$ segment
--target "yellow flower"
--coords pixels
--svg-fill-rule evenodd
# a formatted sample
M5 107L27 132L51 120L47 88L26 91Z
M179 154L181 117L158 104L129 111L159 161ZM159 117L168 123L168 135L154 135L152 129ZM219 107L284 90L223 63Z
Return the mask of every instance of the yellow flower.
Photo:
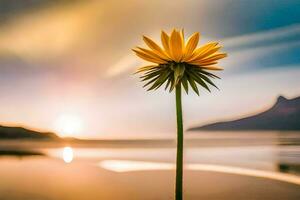
M208 43L198 48L197 47L200 36L198 32L191 35L189 39L185 43L184 36L184 32L174 29L169 37L163 30L161 33L161 39L162 47L161 47L148 37L143 36L144 41L150 49L148 49L137 47L133 50L139 57L154 64L149 66L142 67L137 70L137 73L145 72L145 75L141 77L143 81L149 81L146 85L153 84L149 89L150 90L159 88L163 83L167 82L166 88L170 87L171 92L177 84L182 84L187 93L189 84L197 94L199 94L196 83L197 83L209 90L207 83L216 87L209 78L219 78L205 70L222 70L222 68L216 65L218 60L227 56L227 53L218 52L221 47L217 42Z

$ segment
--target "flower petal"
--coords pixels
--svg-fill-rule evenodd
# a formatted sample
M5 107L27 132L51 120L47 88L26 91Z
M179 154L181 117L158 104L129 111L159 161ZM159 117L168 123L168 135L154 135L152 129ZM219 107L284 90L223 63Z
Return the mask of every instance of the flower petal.
M215 46L215 47L208 49L200 55L195 59L194 58L193 62L200 62L200 61L211 57L222 47L220 46Z
M160 56L155 52L154 51L139 47L137 47L138 50L150 56L151 57L152 57L156 59L158 59L164 61L161 57L160 59Z
M206 59L206 58L211 56L218 51L221 47L222 46L217 46L213 48L212 48L206 52L202 54L202 55L197 58L201 59Z
M208 43L199 48L198 48L194 51L192 56L187 60L185 61L187 62L191 62L198 59L198 57L199 57L209 50L214 47L219 43L215 42L210 42L212 43Z
M151 62L161 64L163 64L167 63L167 62L158 58L152 56L138 49L132 49L136 54L136 55L145 60Z
M185 46L185 40L184 33L184 29L181 29L180 34L181 34L182 42L182 48L184 52Z
M225 70L221 67L217 66L199 66L200 68L208 70L217 70L215 71L220 70Z
M200 60L199 59L199 63L205 63L214 61L227 57L227 54L225 53L219 53L214 55L213 55L208 58Z
M194 51L197 46L199 39L200 35L199 32L194 33L190 38L189 38L186 46L184 52L184 56L183 61L185 61L191 58L192 55Z
M144 41L149 47L150 48L158 55L161 59L170 60L170 59L167 55L162 49L159 45L157 45L154 41L149 38L145 36L143 36L143 39Z
M170 37L170 42L169 40L170 47L170 51L171 57L174 61L179 62L181 60L183 53L183 39L180 33L174 29Z
M189 63L189 64L201 66L207 66L217 64L217 62L215 61L211 61L213 62L204 62L206 63L200 62L195 62Z
M163 31L161 31L161 41L163 46L166 53L170 56L170 48L169 43L170 37Z

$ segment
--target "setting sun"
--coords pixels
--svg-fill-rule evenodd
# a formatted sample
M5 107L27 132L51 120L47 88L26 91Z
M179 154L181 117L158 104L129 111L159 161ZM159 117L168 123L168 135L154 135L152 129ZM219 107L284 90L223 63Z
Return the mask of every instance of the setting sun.
M73 136L79 134L82 130L83 123L81 118L79 116L75 115L67 114L65 114L58 117L54 124L54 128L55 130L60 136L65 137Z

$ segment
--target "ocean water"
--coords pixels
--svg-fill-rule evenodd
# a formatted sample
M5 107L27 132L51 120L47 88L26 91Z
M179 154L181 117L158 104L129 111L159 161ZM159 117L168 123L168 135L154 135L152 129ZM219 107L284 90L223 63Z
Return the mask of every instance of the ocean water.
M0 149L2 153L0 157L0 200L31 199L59 199L63 200L100 199L108 200L113 199L147 199L173 199L175 163L176 155L175 140L171 138L160 140L93 141L83 142L79 141L65 142L0 141ZM187 133L185 139L185 147L184 158L185 166L184 177L185 199L193 199L300 199L300 132L201 132L199 133ZM26 152L25 154L13 155L12 151Z

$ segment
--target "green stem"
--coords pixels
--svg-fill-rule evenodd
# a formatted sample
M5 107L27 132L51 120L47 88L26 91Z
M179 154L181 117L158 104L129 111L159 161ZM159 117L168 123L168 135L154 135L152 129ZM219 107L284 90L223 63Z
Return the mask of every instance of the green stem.
M179 82L176 87L176 104L177 124L177 150L176 169L176 195L175 193L176 198L174 199L178 200L182 200L183 198L182 190L183 184L183 129L182 112L181 93L181 85Z

